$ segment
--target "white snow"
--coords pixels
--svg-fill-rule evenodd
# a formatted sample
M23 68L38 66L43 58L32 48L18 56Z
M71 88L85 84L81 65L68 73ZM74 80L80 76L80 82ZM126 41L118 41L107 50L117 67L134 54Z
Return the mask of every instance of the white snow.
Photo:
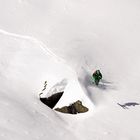
M139 61L140 57L140 38L140 1L136 0L131 1L129 0L75 0L20 0L1 0L0 3L0 140L47 140L45 139L60 140L62 139L69 140L73 139L78 140L139 140L140 120L140 105L132 106L135 103L140 103L140 88L139 84L140 74L140 65ZM46 80L48 84L43 96L49 96L54 93L64 90L64 94L55 107L60 107L68 105L77 100L81 100L83 104L89 108L88 113L82 113L77 115L65 114L60 113L53 110L41 103L38 96L42 89ZM103 75L103 79L98 87L92 85L90 79L91 74L95 69L100 69ZM116 103L124 104L127 103L133 104L130 106L126 106L130 109L124 109Z

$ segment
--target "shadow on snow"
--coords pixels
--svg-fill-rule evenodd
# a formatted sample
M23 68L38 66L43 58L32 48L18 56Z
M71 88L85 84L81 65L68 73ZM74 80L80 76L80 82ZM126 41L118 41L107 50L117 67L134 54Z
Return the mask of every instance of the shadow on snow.
M130 109L128 107L139 105L140 105L139 103L133 102L127 102L129 103L122 104L116 103L124 109Z

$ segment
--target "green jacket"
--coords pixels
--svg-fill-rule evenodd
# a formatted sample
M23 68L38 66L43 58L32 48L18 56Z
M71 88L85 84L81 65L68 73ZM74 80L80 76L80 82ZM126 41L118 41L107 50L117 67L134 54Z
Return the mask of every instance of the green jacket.
M102 79L102 75L100 71L98 70L96 70L92 75L92 81L95 82L96 85L98 85L100 80Z

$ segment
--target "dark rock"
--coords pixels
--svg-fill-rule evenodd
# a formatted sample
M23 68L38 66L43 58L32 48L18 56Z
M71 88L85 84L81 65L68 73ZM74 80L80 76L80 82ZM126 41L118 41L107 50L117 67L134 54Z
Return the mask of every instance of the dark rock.
M62 96L64 92L58 92L60 93L56 93L51 96L47 98L41 98L40 96L40 101L44 103L46 105L52 109L53 109L54 105L55 106Z
M72 104L68 106L65 106L61 108L57 108L54 110L64 113L75 114L79 113L83 113L88 111L88 108L82 105L82 102L78 100L79 101L77 101Z
M74 103L74 106L78 113L83 113L88 111L88 108L82 105L82 102L78 100L78 101Z

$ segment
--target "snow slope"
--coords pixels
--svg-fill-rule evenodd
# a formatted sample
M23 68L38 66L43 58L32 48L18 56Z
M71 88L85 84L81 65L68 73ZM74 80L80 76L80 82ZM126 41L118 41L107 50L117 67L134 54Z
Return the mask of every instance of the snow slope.
M37 40L22 36L6 32L1 30L0 36L1 44L0 50L1 54L0 62L1 66L1 88L0 92L1 102L1 139L10 139L12 136L12 139L40 139L44 137L44 139L49 138L55 138L59 136L65 138L76 138L73 135L70 137L66 134L71 130L68 131L65 122L63 125L63 119L59 117L56 113L49 108L45 106L40 102L38 94L40 93L44 82L47 78L48 82L47 90L50 94L54 93L50 89L56 90L54 92L60 91L65 89L66 85L70 83L70 87L74 90L75 82L78 86L78 79L76 83L75 74L68 65L67 66L63 60L59 58L49 51L43 48L42 44L40 44ZM71 91L71 95L66 91L66 95L62 99L64 102L60 101L58 107L63 105L68 105L74 101L80 99L88 105L89 104L88 99L82 91L80 85L79 88L77 86L75 91ZM76 90L78 95L74 95ZM65 103L65 98L69 98L67 99ZM73 98L70 98L69 97L73 96ZM93 107L93 104L90 105ZM44 132L49 131L46 133Z
M130 1L122 0L86 0L70 0L72 1L64 0L60 1L54 0L6 0L0 2L0 80L0 103L1 107L0 112L0 139L5 140L34 139L78 139L89 140L93 139L98 140L139 140L140 106L131 106L135 103L140 103L139 87L140 69L139 57L140 15L140 2L137 0ZM65 90L65 94L60 100L56 107L67 105L73 101L80 99L91 110L87 113L76 115L67 115L56 112L43 105L38 98L38 94L41 90L46 79L48 82L46 93L52 94L53 90ZM90 76L94 69L100 69L103 74L103 80L98 88L90 84ZM116 103L124 104L130 103L129 109L124 109Z

